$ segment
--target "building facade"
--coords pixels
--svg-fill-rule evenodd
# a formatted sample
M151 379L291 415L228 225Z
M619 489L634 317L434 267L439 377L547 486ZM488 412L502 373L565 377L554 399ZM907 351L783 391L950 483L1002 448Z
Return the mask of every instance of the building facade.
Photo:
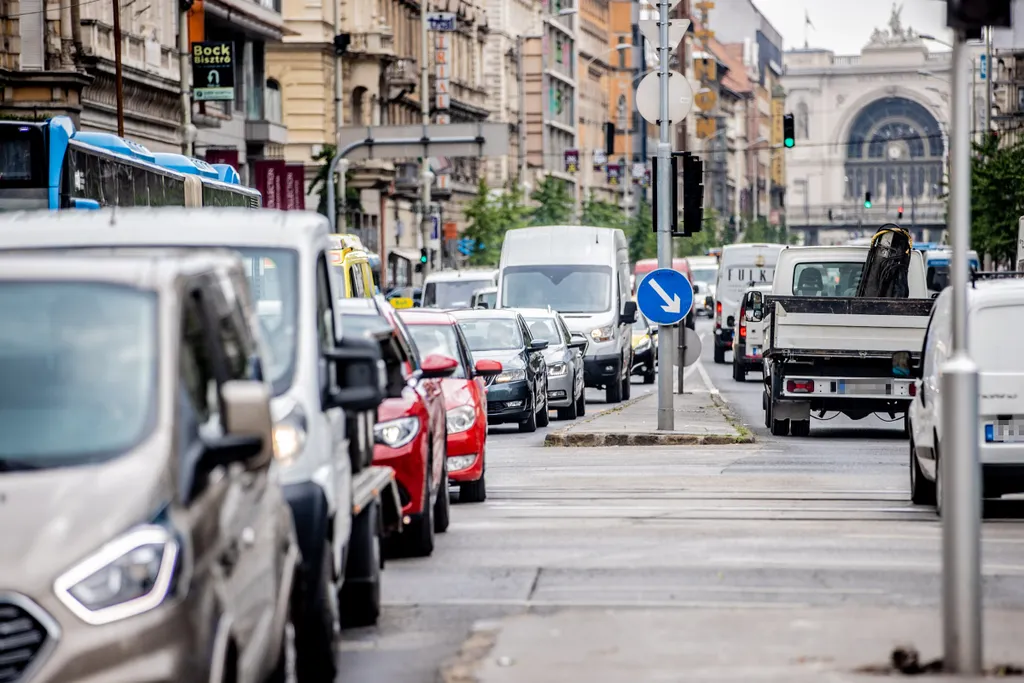
M818 48L786 52L786 72L782 82L788 94L788 108L795 115L796 147L788 152L788 179L794 189L789 204L789 226L805 233L807 243L838 243L852 236L870 236L879 225L894 221L913 230L916 239L937 240L945 226L944 173L946 166L950 76L950 53L930 53L923 41L913 30L902 26L895 10L887 30L877 29L859 55L839 55ZM871 193L870 208L866 206L867 193Z

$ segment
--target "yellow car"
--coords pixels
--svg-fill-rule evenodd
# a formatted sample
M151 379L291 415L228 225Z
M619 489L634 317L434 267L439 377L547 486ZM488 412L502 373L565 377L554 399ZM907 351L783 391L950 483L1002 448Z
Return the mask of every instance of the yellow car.
M369 298L374 295L376 289L369 261L369 256L357 235L331 235L332 248L329 255L331 265L342 270L346 298Z
M632 343L634 360L631 374L637 374L642 375L645 385L654 383L656 370L657 356L657 328L652 327L643 315L638 311L637 318L633 325Z

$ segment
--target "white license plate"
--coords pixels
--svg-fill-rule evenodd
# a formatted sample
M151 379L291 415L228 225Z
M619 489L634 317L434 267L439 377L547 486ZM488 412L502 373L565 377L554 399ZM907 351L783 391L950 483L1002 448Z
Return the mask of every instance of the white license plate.
M1018 419L1012 419L1008 420L998 420L994 422L985 424L985 434L987 442L1002 443L1024 443L1024 420Z
M892 385L887 383L879 383L856 381L854 382L840 381L837 384L837 393L843 395L851 394L872 395L893 395L893 390Z
M760 357L761 353L760 347L754 346L755 347L751 347L751 349L750 356L755 357Z

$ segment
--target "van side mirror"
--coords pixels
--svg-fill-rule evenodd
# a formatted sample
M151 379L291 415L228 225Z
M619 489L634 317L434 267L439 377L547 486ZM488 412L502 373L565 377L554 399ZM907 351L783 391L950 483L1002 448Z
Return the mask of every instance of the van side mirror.
M385 397L386 378L380 345L376 340L369 337L343 337L334 348L324 353L324 357L334 364L336 386L329 391L324 401L324 409L340 408L346 411L358 412L376 410Z
M693 282L692 289L694 293L695 294L699 293L699 284Z
M637 302L631 300L626 302L623 307L623 311L619 319L620 324L632 325L637 320Z
M755 291L746 293L743 302L743 307L745 311L745 320L748 322L760 322L764 317L764 297L762 292Z
M903 378L907 378L911 377L912 369L912 355L910 351L899 351L892 354L892 373L894 377Z

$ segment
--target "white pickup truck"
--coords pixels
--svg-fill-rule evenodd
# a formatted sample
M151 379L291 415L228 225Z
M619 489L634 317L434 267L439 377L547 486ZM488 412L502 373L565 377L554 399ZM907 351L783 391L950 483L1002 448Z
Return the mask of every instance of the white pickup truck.
M773 435L808 436L812 412L821 418L829 411L838 411L856 420L877 412L888 414L893 420L905 413L915 390L913 380L894 376L893 353L909 350L915 359L920 353L933 303L926 286L924 263L921 253L913 250L908 274L909 298L859 298L855 296L869 248L844 245L840 247L787 247L780 253L770 295L750 291L743 304L755 320L764 319L764 398L765 423Z

